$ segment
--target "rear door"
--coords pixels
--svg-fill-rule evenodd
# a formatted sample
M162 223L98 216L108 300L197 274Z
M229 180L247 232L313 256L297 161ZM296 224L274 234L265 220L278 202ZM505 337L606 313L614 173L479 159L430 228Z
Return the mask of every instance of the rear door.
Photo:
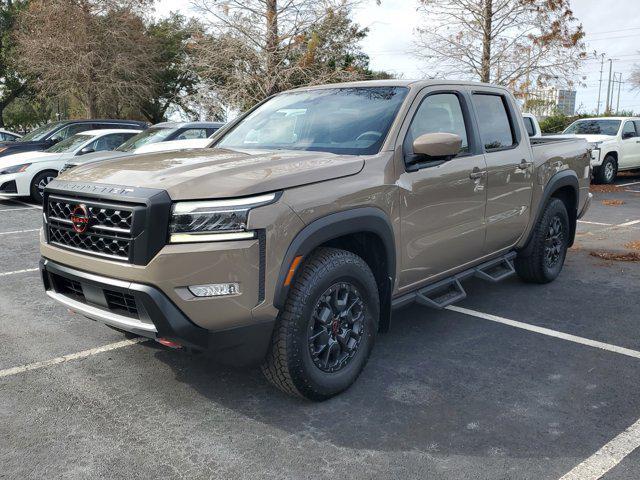
M478 124L482 147L485 153L488 173L487 186L486 232L485 253L490 254L514 245L524 232L529 222L533 183L533 165L531 161L531 150L528 138L522 134L523 129L518 121L521 117L504 91L498 88L472 92L472 100Z
M630 120L626 120L623 125L621 136L622 153L619 168L632 168L640 165L640 137L637 128L637 122Z
M402 128L396 153L397 167L400 171L398 182L400 188L401 240L401 258L400 289L411 289L433 276L461 266L482 256L484 248L485 228L484 221L486 197L486 164L478 143L469 105L470 99L464 91L443 90L433 87L424 90L416 99ZM425 167L415 171L407 171L407 161L413 158L413 140L421 135L436 132L454 133L463 138L461 154L451 160L436 166Z

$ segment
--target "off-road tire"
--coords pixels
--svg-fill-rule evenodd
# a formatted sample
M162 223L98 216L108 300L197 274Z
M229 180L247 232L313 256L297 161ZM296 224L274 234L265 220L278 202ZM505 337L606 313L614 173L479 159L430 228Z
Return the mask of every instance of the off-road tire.
M611 184L615 181L618 171L618 165L616 160L614 156L609 154L605 156L602 165L594 169L594 179L595 183L600 184Z
M58 176L58 172L54 170L45 170L35 175L31 183L30 188L30 196L32 200L39 204L43 204L43 197L41 192L39 188L39 184L43 181L45 181L49 178L54 178Z
M369 267L362 258L348 251L332 248L319 248L301 265L297 271L284 307L280 313L272 337L270 348L262 368L265 377L277 387L288 394L316 401L325 400L345 390L357 379L367 362L373 347L379 320L379 297L376 281ZM313 330L314 312L322 297L326 299L326 290L337 284L347 284L356 289L362 301L363 321L364 329L360 337L359 345L350 360L336 372L327 372L315 364L311 354L309 331Z
M544 284L555 280L561 272L566 256L571 231L568 214L564 204L560 199L552 198L547 204L541 218L535 228L530 243L515 259L515 269L521 279L527 282ZM559 243L555 243L555 235L553 243L549 239L554 225L558 225L556 218L562 229L562 236ZM546 248L550 246L554 245L552 256L558 255L555 263L549 265Z

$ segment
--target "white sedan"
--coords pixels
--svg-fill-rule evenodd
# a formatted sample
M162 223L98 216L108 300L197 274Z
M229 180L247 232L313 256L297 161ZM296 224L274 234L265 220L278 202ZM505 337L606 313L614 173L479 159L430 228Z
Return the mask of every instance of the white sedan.
M75 157L94 152L113 150L140 131L131 129L104 129L81 132L58 143L45 151L34 151L18 153L0 158L0 196L29 197L41 204L44 188L58 173L65 164Z

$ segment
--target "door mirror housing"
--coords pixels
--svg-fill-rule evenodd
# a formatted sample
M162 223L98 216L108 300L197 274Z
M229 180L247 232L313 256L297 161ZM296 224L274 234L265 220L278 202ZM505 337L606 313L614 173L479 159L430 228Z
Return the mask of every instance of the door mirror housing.
M83 148L78 152L78 155L83 155L95 152L95 149L89 146L87 146Z
M413 145L414 154L421 155L425 155L435 160L448 160L459 154L462 146L462 139L459 135L450 133L428 133L420 136L414 140Z
M622 135L622 139L627 139L636 137L637 135L632 132L624 132Z

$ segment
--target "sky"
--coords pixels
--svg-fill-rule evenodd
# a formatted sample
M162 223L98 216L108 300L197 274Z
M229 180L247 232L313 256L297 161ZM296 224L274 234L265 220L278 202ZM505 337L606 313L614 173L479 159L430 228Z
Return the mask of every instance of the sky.
M581 76L585 76L584 87L577 87L576 108L583 112L594 112L597 106L601 61L601 57L594 58L593 51L598 55L605 54L605 59L613 59L613 71L621 73L623 82L628 79L636 64L640 69L640 0L571 0L571 7L575 15L583 25L586 35L585 41L591 57L583 62ZM383 0L379 7L373 1L358 8L354 13L354 20L362 26L370 27L369 35L362 43L363 51L369 55L371 69L388 71L406 79L423 78L425 74L418 60L412 55L414 32L421 22L428 21L416 14L417 0ZM622 83L620 91L620 109L640 111L640 90L633 91L628 83ZM158 0L155 13L161 17L171 11L178 11L186 15L190 15L189 0ZM605 102L609 65L606 61L604 70L601 104ZM617 84L614 98L617 102Z

